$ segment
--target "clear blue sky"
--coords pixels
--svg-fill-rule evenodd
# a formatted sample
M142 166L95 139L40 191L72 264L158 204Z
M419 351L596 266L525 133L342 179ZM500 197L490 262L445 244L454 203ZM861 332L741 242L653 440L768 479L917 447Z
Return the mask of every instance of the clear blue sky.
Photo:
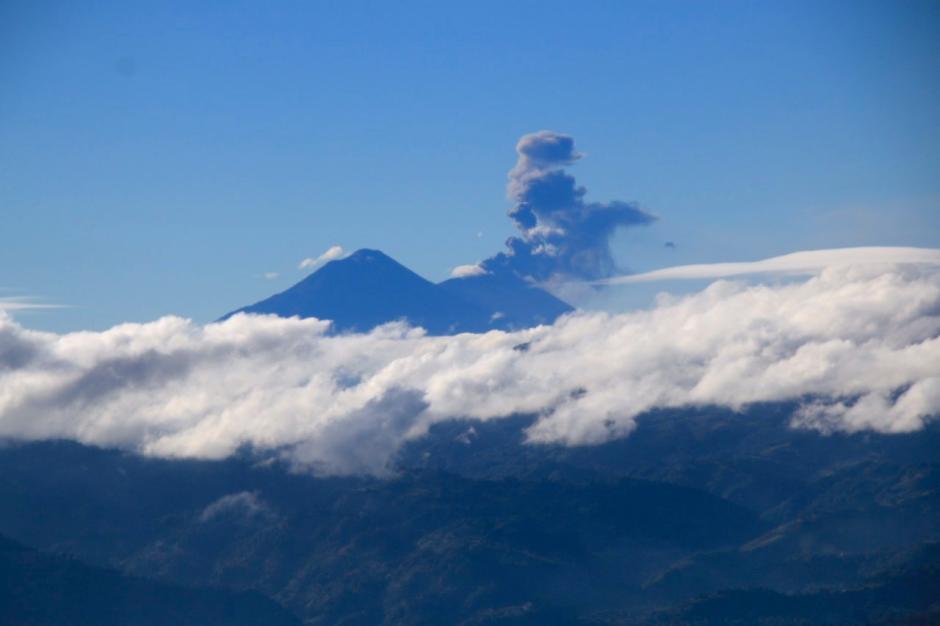
M0 296L32 296L72 308L17 314L29 326L58 330L101 327L174 313L205 321L291 285L303 276L296 264L333 246L379 248L430 279L442 279L454 265L475 262L497 251L512 230L504 188L518 137L541 128L570 133L587 157L572 169L593 200L630 199L661 218L656 225L624 232L613 244L620 264L639 271L679 263L754 259L802 249L856 245L940 246L940 2L691 2L253 3L0 2Z

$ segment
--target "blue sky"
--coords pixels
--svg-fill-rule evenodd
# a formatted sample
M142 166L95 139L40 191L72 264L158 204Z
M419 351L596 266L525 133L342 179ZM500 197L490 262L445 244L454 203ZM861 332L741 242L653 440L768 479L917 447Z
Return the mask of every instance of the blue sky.
M655 225L624 231L613 243L617 261L634 272L684 263L750 260L805 249L860 245L940 246L940 3L926 2L295 3L88 3L4 2L0 15L0 296L31 296L71 308L17 313L26 325L57 330L97 328L174 313L205 321L291 285L303 276L296 264L333 246L379 248L430 279L443 279L453 266L488 258L513 231L504 187L519 136L542 128L568 133L587 156L571 168L593 200L629 199L660 218Z

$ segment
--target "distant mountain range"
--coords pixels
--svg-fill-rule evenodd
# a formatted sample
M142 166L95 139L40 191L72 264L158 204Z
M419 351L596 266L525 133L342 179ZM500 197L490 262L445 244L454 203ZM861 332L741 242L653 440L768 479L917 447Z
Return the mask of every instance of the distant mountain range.
M249 451L221 461L163 460L65 442L0 443L0 624L309 624L422 626L427 624L621 626L927 625L940 623L940 423L909 434L819 434L789 428L793 405L754 406L741 413L705 408L647 414L628 438L590 447L532 446L523 442L534 415L487 421L457 420L434 425L428 436L411 442L397 458L394 478L315 476Z
M574 310L569 304L513 275L483 275L450 279L438 284L428 281L378 250L362 249L343 259L331 261L290 288L266 299L227 314L223 319L240 312L332 320L334 330L340 332L364 332L387 322L404 320L435 335L520 329L553 322L560 316Z
M257 591L236 591L215 587L186 587L129 575L107 568L90 566L69 555L38 552L0 534L0 623L10 626L124 626L132 624L136 626L203 626L207 624L223 624L229 626L298 626L301 622L287 610Z

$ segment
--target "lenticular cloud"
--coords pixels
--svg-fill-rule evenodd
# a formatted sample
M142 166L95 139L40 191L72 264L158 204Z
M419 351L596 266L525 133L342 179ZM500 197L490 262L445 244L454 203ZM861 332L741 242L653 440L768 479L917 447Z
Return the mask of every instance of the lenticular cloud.
M432 423L456 417L492 419L525 412L540 416L527 433L531 443L593 444L628 435L642 413L657 408L715 405L737 409L756 402L798 400L793 425L827 432L869 430L890 433L916 431L940 411L940 273L936 268L908 265L829 268L804 282L770 286L718 281L699 293L679 298L663 297L653 309L625 314L578 313L564 317L552 326L519 331L428 338L421 330L392 323L367 334L336 336L325 333L329 322L244 315L203 326L172 316L145 324L126 324L101 332L54 334L29 331L0 312L0 436L23 439L68 438L95 445L117 446L157 456L223 458L245 445L281 455L300 465L331 473L384 473L394 452L408 439L422 436Z

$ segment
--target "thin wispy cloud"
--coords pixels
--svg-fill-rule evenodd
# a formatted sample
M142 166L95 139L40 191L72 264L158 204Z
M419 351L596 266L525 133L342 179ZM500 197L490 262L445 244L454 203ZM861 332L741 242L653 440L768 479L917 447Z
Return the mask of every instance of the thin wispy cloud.
M33 310L56 309L69 308L68 305L38 302L35 298L23 296L17 296L15 297L0 297L0 311L28 311Z
M538 416L527 432L529 442L585 446L629 435L641 414L654 409L712 405L734 409L761 402L794 401L800 406L793 425L823 431L911 432L940 414L940 267L909 262L893 265L865 264L828 267L807 279L771 285L721 280L694 295L662 298L653 309L624 314L582 313L567 315L554 324L522 331L433 337L398 323L389 324L366 334L332 335L322 320L243 315L203 326L178 317L166 317L147 324L124 324L105 331L61 334L31 332L0 312L0 436L28 439L67 438L95 445L116 446L162 457L224 458L245 445L327 473L384 473L404 442L423 435L433 423L456 418L487 420L523 413Z
M817 273L825 268L852 265L891 264L917 264L940 265L940 249L905 247L855 247L849 248L804 251L751 262L717 263L676 266L637 274L618 276L595 281L595 284L611 285L670 280L712 279L737 276L767 274L783 274L806 275Z
M339 259L344 257L346 253L342 246L338 245L334 245L317 257L304 258L298 265L298 269L303 270L316 268L320 265L333 260Z

